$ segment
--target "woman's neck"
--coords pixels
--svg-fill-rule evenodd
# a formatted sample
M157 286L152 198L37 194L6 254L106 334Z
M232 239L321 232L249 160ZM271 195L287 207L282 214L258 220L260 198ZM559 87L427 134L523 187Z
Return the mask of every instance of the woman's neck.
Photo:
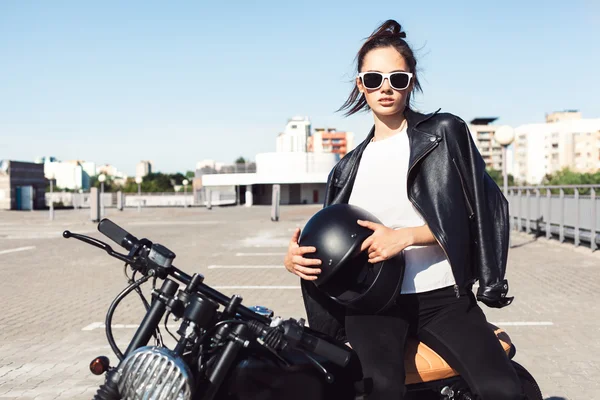
M406 121L405 123L404 108L402 111L392 115L383 116L374 114L374 122L375 126L374 141L385 139L395 134L400 129L405 127Z

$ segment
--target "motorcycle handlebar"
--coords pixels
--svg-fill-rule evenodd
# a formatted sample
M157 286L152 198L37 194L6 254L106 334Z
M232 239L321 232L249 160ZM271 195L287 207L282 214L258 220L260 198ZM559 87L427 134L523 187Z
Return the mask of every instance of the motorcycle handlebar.
M98 225L98 230L103 234L116 243L128 250L129 250L140 241L134 236L110 220L105 218ZM221 304L226 306L230 299L223 294L203 283L197 286L196 290ZM239 304L236 311L245 318L256 320L268 324L270 320L268 318L258 314L247 308ZM191 276L171 265L167 270L169 275L187 285L192 280Z
M303 327L299 326L297 327L302 330L299 338L294 335L286 337L289 341L296 342L299 346L308 351L326 358L338 365L343 366L347 365L351 356L351 352L308 333L304 332ZM113 241L128 250L129 250L140 241L137 238L107 218L101 220L97 227L99 231ZM229 299L224 295L204 284L200 284L197 289L201 292L213 298L222 304L226 304ZM268 319L240 305L236 311L244 317L256 320L268 324ZM191 280L191 277L171 265L169 274L179 280L186 284Z
M329 342L307 332L302 324L293 319L289 319L274 327L258 322L250 322L248 325L252 332L256 335L263 338L264 344L276 351L283 350L289 347L302 349L325 358L340 366L345 367L349 362L352 354L351 350Z
M127 250L131 250L134 245L138 243L138 239L110 220L105 218L106 219L102 219L98 225L98 230L103 234L113 241Z
M328 342L315 336L303 332L300 343L303 348L313 353L323 357L344 368L348 363L351 356L351 352Z

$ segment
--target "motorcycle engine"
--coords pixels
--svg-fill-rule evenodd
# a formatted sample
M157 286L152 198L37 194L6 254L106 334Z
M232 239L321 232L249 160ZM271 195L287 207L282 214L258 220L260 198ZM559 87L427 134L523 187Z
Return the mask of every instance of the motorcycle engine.
M125 358L118 370L118 388L122 399L131 400L145 399L152 400L190 400L192 396L193 378L186 364L175 354L167 348L146 346L138 349Z

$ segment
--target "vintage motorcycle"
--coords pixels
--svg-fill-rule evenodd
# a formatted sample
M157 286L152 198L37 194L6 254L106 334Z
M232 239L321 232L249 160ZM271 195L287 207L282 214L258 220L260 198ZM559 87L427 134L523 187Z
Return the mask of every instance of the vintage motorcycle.
M357 356L350 347L304 325L304 319L275 317L272 311L263 306L245 307L237 294L229 297L205 284L203 275L197 273L191 276L172 265L176 255L164 246L146 239L138 239L108 219L104 219L97 224L100 232L127 250L127 254L116 252L106 243L91 237L67 231L63 232L63 238L74 238L104 250L110 255L125 263L125 271L132 271L128 286L114 299L107 312L105 326L108 341L119 362L113 368L106 356L96 357L90 364L90 371L97 375L105 374L105 382L99 387L94 400L123 399L203 400L290 399L368 399L370 379L363 378ZM408 399L474 399L463 379L440 357L424 344L414 341L409 344L405 356ZM146 313L125 352L118 348L112 334L111 323L116 308L123 299L136 291L146 308ZM513 361L528 399L542 400L540 388L527 370ZM176 345L171 349L164 345L159 326L164 317L164 328L168 331L167 321L170 315L180 323L175 339ZM507 334L499 329L495 329L499 340L511 359L516 352ZM152 300L149 304L139 288L148 281L152 281ZM147 345L154 336L154 345Z

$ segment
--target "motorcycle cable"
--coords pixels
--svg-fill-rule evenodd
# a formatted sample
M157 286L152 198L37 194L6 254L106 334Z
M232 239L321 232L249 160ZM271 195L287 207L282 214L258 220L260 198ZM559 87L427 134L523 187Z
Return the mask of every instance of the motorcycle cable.
M157 346L163 347L164 343L160 328L158 323L153 334L154 337L157 343ZM141 290L138 288L140 295L143 299L143 301L146 307L146 310L149 310L150 307L147 301L141 294ZM155 275L152 283L153 289L153 291L157 291L156 286L157 278Z
M167 324L168 324L168 320L170 315L171 315L171 311L168 311L165 316L164 323L164 327L167 333L176 341L178 341L178 340L174 334L170 331Z
M143 304L146 311L150 310L150 305L145 297L142 292L139 286L134 289L139 296ZM130 264L126 263L124 272L126 277L129 284L135 283L135 277L138 271L131 266L133 272L130 278L127 273L127 268ZM153 334L158 346L163 346L163 339L159 328L157 327L156 331ZM156 286L156 276L153 283L153 290Z
M124 290L120 292L111 304L107 313L105 321L105 330L108 342L111 348L120 361L122 361L124 357L122 353L116 344L112 331L112 319L115 311L119 303L128 295L137 288L150 279L150 276L143 276L143 277L127 286Z
M227 324L240 324L247 325L247 321L232 319L228 319L230 320L224 320L219 322L207 330L199 339L200 344L203 344L206 340L211 335L220 327Z

